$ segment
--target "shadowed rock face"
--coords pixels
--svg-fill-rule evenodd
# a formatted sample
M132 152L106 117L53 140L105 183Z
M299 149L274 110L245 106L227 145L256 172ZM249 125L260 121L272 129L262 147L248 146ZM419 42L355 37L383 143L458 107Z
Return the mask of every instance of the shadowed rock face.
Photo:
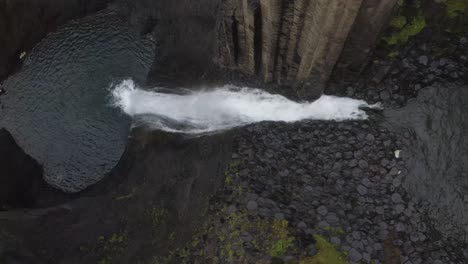
M395 0L364 0L361 5L359 12L355 20L340 56L340 57L335 66L331 79L337 82L353 82L365 68L373 53L381 32L385 29L388 20L397 1Z
M76 199L58 206L33 210L0 212L0 263L96 263L105 260L106 263L152 263L152 256L168 254L170 249L183 245L190 240L191 234L198 226L209 199L219 188L223 182L225 168L231 157L232 133L227 133L190 138L179 135L136 128L133 132L131 141L120 163L107 178L80 194ZM34 255L34 262L28 259Z
M105 8L107 3L112 0L13 0L0 0L0 81L17 69L21 63L20 56L22 52L27 52L31 49L49 32L53 31L60 25L71 19L84 16L95 11Z
M72 196L67 195L49 186L43 179L43 169L41 165L24 151L16 142L12 135L6 130L2 128L0 132L0 211L21 208L38 208L50 206L62 203L69 200ZM0 256L1 254L1 244L0 246Z
M237 68L246 73L258 75L266 82L273 82L280 85L293 87L295 92L299 97L309 99L317 98L322 92L344 48L345 53L341 56L341 67L363 67L366 63L373 50L372 48L396 1L392 0L379 1L373 0L353 0L339 1L317 0L228 0L224 7L224 19L220 31L220 39L225 42L221 47L221 53L226 67Z
M40 165L23 151L16 143L12 136L5 129L0 129L0 159L2 166L0 166L0 210L14 207L31 207L35 205L34 193L37 193L37 183L41 182L42 173L42 169Z
M148 78L148 83L164 86L190 86L198 84L207 74L216 71L214 62L216 59L217 27L221 4L221 0L201 0L197 1L187 0L142 0L134 2L130 1L126 3L131 11L131 20L142 27L142 33L152 33L158 43L157 52L153 66Z
M148 79L151 84L192 86L213 81L223 82L230 78L231 73L240 72L249 85L260 82L264 86L278 87L285 95L307 99L315 99L322 93L335 67L339 66L335 75L344 78L354 77L367 63L376 41L395 5L397 0L352 0L340 1L318 0L205 0L199 1L177 0L163 0L157 1L142 0L135 2L127 3L133 22L141 26L144 33L151 33L159 43L159 51Z

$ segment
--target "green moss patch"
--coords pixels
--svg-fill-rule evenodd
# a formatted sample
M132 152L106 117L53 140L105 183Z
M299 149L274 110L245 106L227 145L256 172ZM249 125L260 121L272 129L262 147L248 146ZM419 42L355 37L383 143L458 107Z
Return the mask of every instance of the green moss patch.
M285 219L281 221L274 221L271 230L271 245L268 251L269 255L273 257L280 257L285 255L288 250L294 247L294 237L290 236L288 230L288 223Z
M318 251L318 253L314 256L301 261L300 264L347 264L347 255L337 250L335 246L333 245L320 235L315 235L314 237L316 241L315 245Z
M103 235L98 238L98 243L100 255L100 260L99 258L98 264L105 264L114 263L116 259L124 253L127 247L127 242L128 240L126 232L122 232L118 233L115 233L106 239Z
M446 6L447 16L450 18L455 18L466 13L468 10L468 0L446 0L445 2Z
M406 18L398 18L398 17L394 19L391 25L396 28L401 29L394 32L389 36L383 38L388 45L394 45L406 43L409 39L409 38L414 36L420 33L426 26L426 20L423 15L419 15L415 17L409 22L403 25L403 22L406 22Z
M407 24L407 20L405 16L401 15L397 16L396 16L391 20L390 25L395 28L400 29L401 29Z

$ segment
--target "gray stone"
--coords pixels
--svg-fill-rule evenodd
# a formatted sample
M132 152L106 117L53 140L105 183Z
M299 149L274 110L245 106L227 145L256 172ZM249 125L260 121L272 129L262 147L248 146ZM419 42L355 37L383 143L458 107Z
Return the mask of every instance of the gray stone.
M286 177L289 176L290 173L289 170L286 169L282 171L278 174L282 177Z
M317 213L320 215L324 216L328 213L328 209L324 206L320 206L317 210Z
M297 226L299 228L305 230L307 228L307 224L304 222L302 221L298 223Z
M274 217L275 217L276 220L284 220L285 219L285 215L282 213L275 213Z
M309 245L306 249L307 254L310 256L315 256L318 252L314 244L310 244L312 245Z
M253 240L253 236L249 233L244 231L243 233L242 231L241 237L244 241L249 242L251 242Z
M365 247L364 246L362 242L358 240L354 240L352 243L352 247L357 249L361 250Z
M363 196L364 195L368 194L367 193L367 188L365 186L361 185L360 184L357 188L358 193Z
M352 171L352 176L356 178L360 177L362 174L362 170L358 168L354 168Z
M367 134L366 139L368 141L373 142L375 139L374 135L370 134Z
M365 168L366 170L369 166L368 162L364 160L360 160L359 163L359 167L364 170Z
M230 205L227 210L228 213L231 214L235 212L237 211L235 210L237 210L235 205Z
M331 237L330 242L333 244L338 246L341 245L341 239L338 237Z
M394 203L401 203L402 201L400 194L396 193L392 194L391 198Z
M389 232L386 230L381 230L378 232L378 236L381 240L385 240L387 237Z
M442 66L446 65L448 63L448 59L446 58L442 58L439 60L439 64Z
M423 65L427 66L429 61L428 57L426 56L421 56L418 58L418 62Z
M352 97L354 95L354 91L355 92L353 87L349 86L348 88L347 86L346 92L348 97Z
M374 250L377 251L381 251L383 248L382 244L378 243L375 243L373 246Z
M426 240L427 237L422 233L419 233L419 241L423 241L422 242Z
M251 211L253 211L257 210L258 206L257 202L256 202L252 200L250 200L247 204L247 209Z
M321 221L320 223L319 221L318 227L321 229L329 228L330 226L330 224L325 221Z
M351 261L357 262L361 261L363 257L362 257L361 253L359 253L356 249L352 248L351 249L349 252L349 257Z
M392 185L396 188L398 188L401 184L401 178L399 177L397 177L393 179Z
M367 187L371 186L371 183L369 179L367 178L365 178L361 181L364 186Z
M406 231L406 227L405 224L404 224L400 222L395 225L395 230L398 232L404 232Z
M387 91L383 91L381 92L380 93L380 99L385 100L390 99L390 93Z
M375 210L377 214L383 215L384 213L384 207L380 206L377 206Z
M358 231L353 231L352 233L352 237L357 240L360 240L361 238L361 233Z
M410 235L410 239L412 242L416 242L419 241L419 234L416 232L412 232Z
M379 228L382 230L384 230L388 229L388 224L385 222L380 222L379 224Z
M399 170L395 167L394 167L390 170L389 175L394 176L398 175L399 174Z
M326 221L332 224L333 226L333 224L337 224L339 221L339 219L335 213L329 213L326 217Z
M403 246L403 250L406 254L410 254L414 251L414 247L412 246L411 242L408 241L404 243Z
M370 263L371 261L371 257L369 253L363 253L363 260L364 258L365 262Z
M397 204L395 208L396 215L397 214L401 214L403 211L404 213L405 207L403 204Z

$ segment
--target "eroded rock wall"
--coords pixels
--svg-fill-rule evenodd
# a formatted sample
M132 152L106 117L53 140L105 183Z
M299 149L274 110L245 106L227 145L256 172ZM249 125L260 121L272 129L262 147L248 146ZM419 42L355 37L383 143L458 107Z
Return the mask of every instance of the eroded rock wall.
M376 44L379 39L380 33L385 30L388 21L398 0L365 0L362 4L358 15L352 27L351 31L339 58L335 66L331 79L344 83L354 81L364 69L374 53Z
M321 0L228 0L224 7L224 19L220 31L220 36L225 40L224 45L220 45L224 66L231 68L237 68L246 73L259 76L266 82L292 87L299 97L310 99L318 97L322 92L344 48L346 53L341 57L342 65L360 65L365 63L380 32L395 4L396 0L377 1L373 0L339 0L335 1ZM365 42L365 49L361 46Z
M197 1L187 0L142 0L134 2L130 1L126 2L133 10L131 14L132 20L144 25L143 33L152 34L158 43L156 51L156 57L151 71L148 77L150 85L173 86L191 86L204 81L199 81L216 67L214 61L216 57L217 29L222 4L222 0L201 0Z

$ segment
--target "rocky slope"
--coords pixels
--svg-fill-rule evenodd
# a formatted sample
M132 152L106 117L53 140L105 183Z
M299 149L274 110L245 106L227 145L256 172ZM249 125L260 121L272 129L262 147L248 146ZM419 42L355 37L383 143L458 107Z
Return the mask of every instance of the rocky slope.
M193 263L280 263L429 263L465 263L461 243L440 235L427 215L427 201L416 199L403 188L403 184L409 177L406 161L394 153L412 144L409 131L392 132L376 121L338 123L332 122L303 122L295 124L281 124L267 123L250 126L236 137L232 163L226 173L225 187L212 201L207 220L189 244L169 257L169 263L179 263L186 259Z
M231 153L232 133L227 133L204 137L193 138L142 129L135 129L124 157L114 171L102 181L74 198L55 206L47 206L35 209L0 212L0 263L39 263L152 263L154 255L167 255L174 246L179 247L190 238L192 232L200 222L201 213L206 207L208 199L219 187L222 182L223 173Z

